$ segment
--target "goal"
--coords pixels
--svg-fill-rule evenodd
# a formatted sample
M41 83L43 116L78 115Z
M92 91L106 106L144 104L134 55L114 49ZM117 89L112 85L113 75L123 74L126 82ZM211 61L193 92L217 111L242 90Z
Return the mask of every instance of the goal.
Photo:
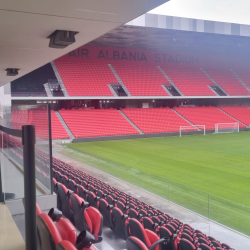
M180 138L183 132L194 131L204 131L203 133L205 136L205 125L195 125L191 126L180 126Z
M235 123L219 123L215 124L215 131L216 135L218 133L228 133L239 132L239 123L237 122Z

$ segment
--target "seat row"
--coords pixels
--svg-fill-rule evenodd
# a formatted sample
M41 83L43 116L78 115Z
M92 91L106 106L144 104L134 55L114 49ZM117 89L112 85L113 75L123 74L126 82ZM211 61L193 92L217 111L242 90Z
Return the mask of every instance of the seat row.
M54 177L53 181L55 190L57 193L57 197L61 197L61 193L63 193L64 205L68 208L72 207L73 218L78 215L83 217L86 205L86 201L91 206L99 210L102 215L104 225L110 228L118 236L126 241L128 249L132 250L136 249L175 250L193 250L197 249L206 250L213 250L232 249L227 244L221 243L213 237L203 234L200 230L196 230L189 225L181 222L180 220L172 218L169 214L164 213L160 210L143 202L138 199L119 190L69 165L64 163L57 159L54 163L53 175ZM63 212L68 219L72 220L72 216L69 209L68 212ZM84 219L77 217L81 224ZM63 204L58 206L64 211ZM80 224L76 227L80 228Z

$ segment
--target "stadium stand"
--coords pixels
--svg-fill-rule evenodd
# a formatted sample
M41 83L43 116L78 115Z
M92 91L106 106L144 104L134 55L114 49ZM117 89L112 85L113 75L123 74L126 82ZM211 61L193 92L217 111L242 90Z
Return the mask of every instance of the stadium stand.
M52 134L52 138L53 140L58 139L66 139L70 138L70 137L64 128L60 121L56 115L54 110L51 110L51 124Z
M229 69L223 69L219 68L221 69L205 69L205 70L219 85L220 86L230 95L234 96L241 95L250 95L250 93L236 77Z
M125 85L132 96L168 96L168 94L161 85L169 84L167 80L157 67L152 65L152 66L125 65L124 65L113 65L117 73Z
M13 110L11 116L11 118L12 128L19 129L21 129L22 124L23 125L35 125L36 129L36 135L41 138L44 139L48 139L48 114L47 110ZM70 138L68 134L63 127L57 116L56 117L55 111L51 110L51 121L52 135L52 139L66 139Z
M173 68L175 67L168 68L162 67L163 71L167 74L174 83L180 90L184 95L189 96L213 96L216 94L207 86L211 85L214 85L214 83L199 69L180 67Z
M239 77L247 87L248 88L250 89L250 74L248 70L243 70L241 69L237 70L239 69L233 71L239 76Z
M28 74L23 76L18 79L11 82L11 95L14 96L42 96L46 97L47 95L44 86L44 84L48 83L49 78L50 79L55 79L56 81L56 77L53 70L50 63L45 65L33 71Z
M118 110L112 109L92 109L88 110L61 110L59 111L64 120L69 128L76 138L85 137L112 136L119 135L139 134L139 132L120 114Z
M66 60L64 58L60 58L54 61L56 65L59 73L66 88L70 96L113 96L113 95L107 84L118 84L118 83L115 77L107 64L102 64L97 62L89 63L84 62L80 61Z
M215 124L220 123L236 123L237 121L221 111L216 107L208 106L210 107L175 107L174 109L180 114L195 125L204 125L206 126L206 130L210 130L215 129ZM238 127L245 127L241 122Z
M220 110L221 109L230 115L243 123L248 126L250 125L250 108L246 106L220 106Z
M168 108L151 108L143 109L139 108L141 109L122 109L123 113L139 128L145 133L152 133L171 132L175 132L180 130L180 126L191 126L191 124L186 121L180 116L173 111L172 109Z

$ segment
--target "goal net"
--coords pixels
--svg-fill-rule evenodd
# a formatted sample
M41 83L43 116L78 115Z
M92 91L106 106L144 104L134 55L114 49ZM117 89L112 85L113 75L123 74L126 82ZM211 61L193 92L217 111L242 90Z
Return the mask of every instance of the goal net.
M180 138L183 134L183 132L188 132L192 131L196 132L199 131L203 132L204 136L205 134L205 125L194 125L192 126L180 126Z
M218 133L228 133L239 132L239 123L237 122L235 123L219 123L215 124L215 131L216 135Z

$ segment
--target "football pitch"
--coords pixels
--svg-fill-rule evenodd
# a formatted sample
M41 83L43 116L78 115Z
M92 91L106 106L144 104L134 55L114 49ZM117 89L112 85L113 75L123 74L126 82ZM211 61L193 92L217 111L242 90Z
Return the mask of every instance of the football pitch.
M195 135L179 137L164 137L141 139L121 140L67 144L67 147L73 150L63 152L76 159L153 193L167 199L202 215L246 234L250 236L250 132L239 132L241 133L219 134Z

